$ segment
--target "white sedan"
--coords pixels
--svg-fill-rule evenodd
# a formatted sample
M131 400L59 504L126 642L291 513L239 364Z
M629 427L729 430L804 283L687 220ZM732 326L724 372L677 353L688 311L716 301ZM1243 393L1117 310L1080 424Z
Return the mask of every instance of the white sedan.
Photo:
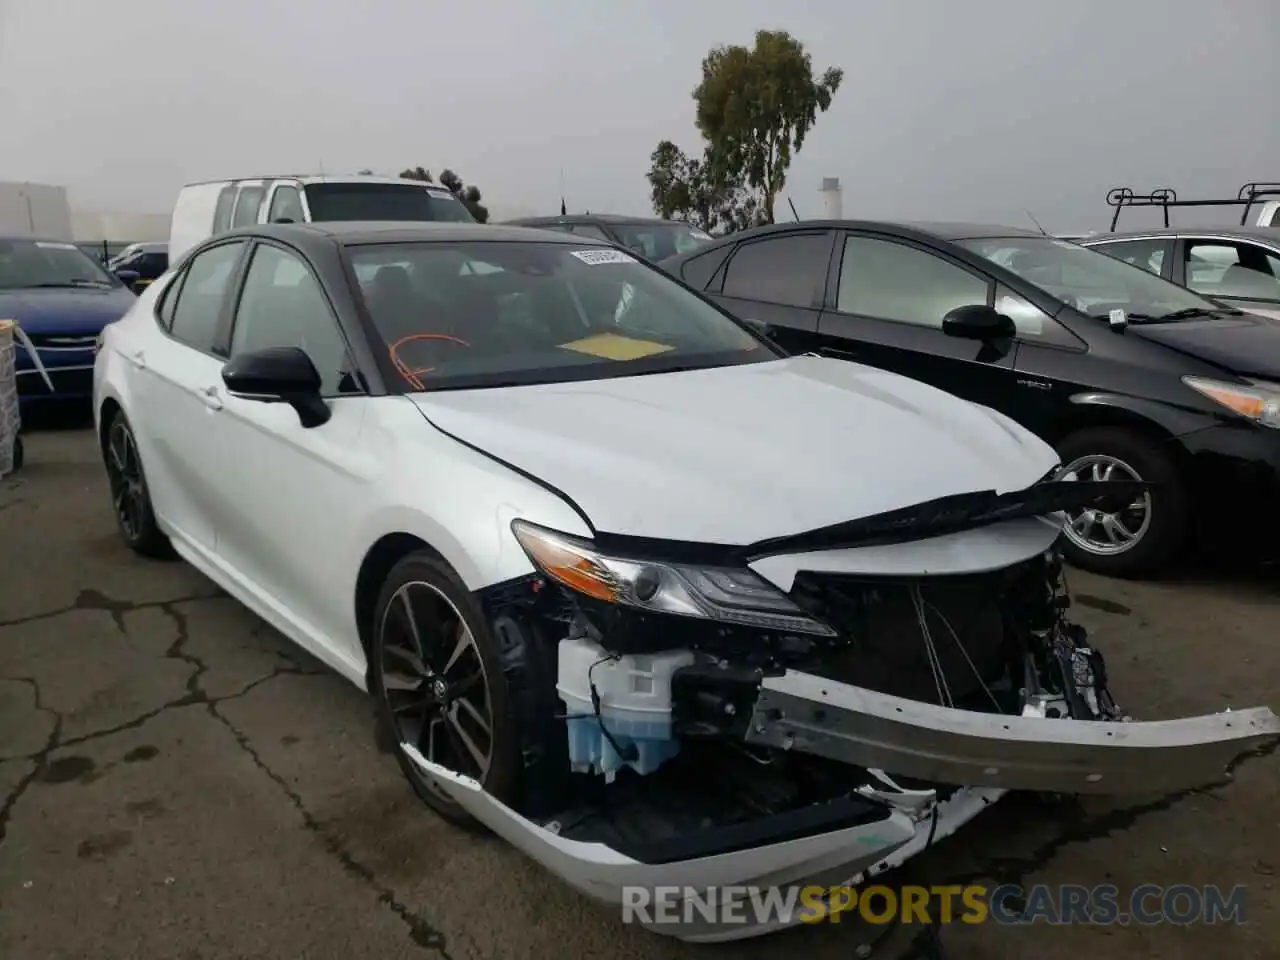
M483 823L587 895L617 905L635 888L858 882L953 832L1009 788L1083 793L1171 791L1216 780L1236 757L1280 733L1280 721L1266 708L1154 723L1129 722L1111 699L1100 654L1067 619L1057 548L1063 512L1137 494L1122 485L1056 481L1053 451L1000 414L886 372L813 356L790 357L675 280L611 246L529 229L447 224L310 224L249 227L207 240L150 289L99 341L94 408L120 531L131 549L153 555L176 552L290 638L375 697L412 788L445 818ZM754 935L788 922L783 916L730 926L680 910L663 932L703 941Z

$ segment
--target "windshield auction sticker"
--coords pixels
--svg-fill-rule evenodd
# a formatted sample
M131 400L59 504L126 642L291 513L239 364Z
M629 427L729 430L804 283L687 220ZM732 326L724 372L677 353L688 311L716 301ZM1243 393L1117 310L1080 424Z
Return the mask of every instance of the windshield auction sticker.
M635 263L636 259L627 254L617 250L605 248L597 249L571 251L572 255L587 265L592 266L607 264L630 263Z
M660 343L633 338L611 333L605 333L569 343L561 344L562 348L605 359L622 361L639 359L670 351L672 347Z

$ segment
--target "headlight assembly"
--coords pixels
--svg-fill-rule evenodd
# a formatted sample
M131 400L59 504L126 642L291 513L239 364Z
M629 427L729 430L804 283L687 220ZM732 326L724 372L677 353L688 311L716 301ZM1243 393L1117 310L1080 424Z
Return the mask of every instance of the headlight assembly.
M1182 381L1203 395L1242 416L1264 426L1280 429L1280 386L1261 381L1253 381L1247 384L1238 384L1191 376L1184 376Z
M559 585L601 602L625 606L651 612L678 615L785 632L802 633L829 637L837 635L831 627L809 616L784 593L747 568L702 567L607 556L591 542L517 520L512 522L512 531L536 568Z

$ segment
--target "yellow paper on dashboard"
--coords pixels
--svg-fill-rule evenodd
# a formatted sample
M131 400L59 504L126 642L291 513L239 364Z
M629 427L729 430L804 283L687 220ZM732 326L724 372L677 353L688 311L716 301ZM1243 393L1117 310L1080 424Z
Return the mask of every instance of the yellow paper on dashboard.
M639 359L669 351L673 347L660 343L633 338L611 333L604 333L568 343L560 344L562 348L606 359L623 361Z

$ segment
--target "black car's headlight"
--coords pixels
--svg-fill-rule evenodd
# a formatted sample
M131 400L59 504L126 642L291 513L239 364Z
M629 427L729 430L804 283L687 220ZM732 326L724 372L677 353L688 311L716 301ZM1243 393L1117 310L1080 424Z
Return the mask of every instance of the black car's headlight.
M1248 384L1233 383L1194 376L1184 376L1182 381L1201 394L1240 415L1262 426L1280 429L1280 385L1254 379Z
M572 591L600 601L651 612L685 616L785 632L835 636L834 629L808 615L783 592L747 568L705 567L625 558L604 554L592 542L518 520L512 522L512 531L534 566L551 580Z

